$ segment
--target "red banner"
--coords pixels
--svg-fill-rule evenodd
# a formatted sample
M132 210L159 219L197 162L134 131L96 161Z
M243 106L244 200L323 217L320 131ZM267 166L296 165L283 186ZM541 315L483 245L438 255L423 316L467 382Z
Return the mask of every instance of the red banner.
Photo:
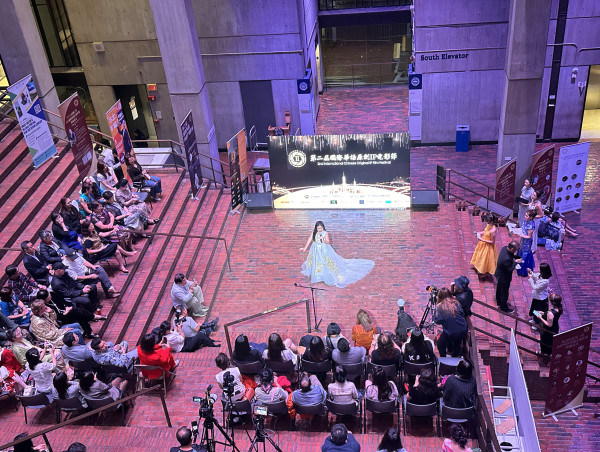
M88 130L84 112L78 94L76 92L57 107L62 119L64 126L79 173L81 180L89 174L93 160L93 144Z
M495 202L508 208L513 208L515 201L516 162L516 158L496 170L496 183Z
M544 412L544 416L549 416L556 413L572 409L582 405L591 337L593 324L589 323L554 336L550 369L547 398Z
M555 146L552 145L533 154L532 159L531 176L530 181L535 191L542 191L543 194L539 201L544 205L547 205L551 195L553 168L553 163L555 152Z
M121 105L121 101L119 99L106 114L110 130L115 146L124 176L129 180L130 179L127 173L126 158L132 149L132 146Z

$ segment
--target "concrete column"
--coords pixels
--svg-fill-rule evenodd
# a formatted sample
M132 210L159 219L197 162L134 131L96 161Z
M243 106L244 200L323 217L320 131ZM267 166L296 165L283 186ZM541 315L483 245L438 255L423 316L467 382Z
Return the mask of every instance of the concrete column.
M10 83L14 83L31 73L43 108L58 113L57 107L60 102L56 90L52 76L49 69L47 59L29 1L15 0L2 1L2 26L0 26L0 54ZM61 118L46 114L48 121L62 126ZM64 136L64 131L52 126L52 132L57 135Z
M535 146L539 107L549 26L551 2L544 0L510 0L509 26L505 70L505 77L500 120L500 131L498 143L497 166L501 167L508 159L517 158L517 189L530 172L531 158Z
M184 142L179 127L191 109L193 117L198 147L200 154L212 157L218 161L219 157L212 114L208 95L191 0L150 0L160 49L175 119L178 129L179 141ZM201 158L203 176L213 179L213 173L210 168L221 170L220 164L207 158ZM214 177L218 182L222 181L222 176L214 172Z

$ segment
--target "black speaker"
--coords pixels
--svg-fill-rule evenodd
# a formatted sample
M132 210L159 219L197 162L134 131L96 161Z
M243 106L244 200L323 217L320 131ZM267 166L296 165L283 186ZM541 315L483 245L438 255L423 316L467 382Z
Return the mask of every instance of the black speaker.
M273 209L273 199L272 192L267 192L263 193L250 193L247 195L246 204L248 211L269 211Z
M434 211L438 209L439 203L439 194L437 190L411 190L411 208L415 210L421 210Z

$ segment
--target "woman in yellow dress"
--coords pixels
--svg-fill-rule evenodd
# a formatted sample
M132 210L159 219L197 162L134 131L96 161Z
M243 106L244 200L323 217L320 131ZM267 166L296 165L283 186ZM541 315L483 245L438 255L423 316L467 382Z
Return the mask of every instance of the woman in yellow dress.
M480 279L484 279L495 273L498 256L498 252L495 243L496 226L495 225L496 219L492 213L486 213L484 217L487 224L483 232L477 233L478 242L470 262L474 267L477 272Z

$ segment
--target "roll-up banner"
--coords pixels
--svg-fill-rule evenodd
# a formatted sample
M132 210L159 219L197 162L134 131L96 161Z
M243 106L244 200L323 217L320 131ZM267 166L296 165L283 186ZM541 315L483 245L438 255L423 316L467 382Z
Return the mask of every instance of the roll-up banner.
M590 142L585 142L562 147L560 149L557 175L556 188L554 198L554 210L560 213L575 211L581 209L584 189L585 178Z
M499 204L508 208L512 209L515 202L515 192L516 170L516 159L514 159L496 170L495 201Z
M57 151L31 75L29 75L7 88L12 104L24 137L33 160L33 166L37 168L50 158L55 155Z
M124 176L129 180L131 180L127 173L126 156L127 158L132 149L132 145L122 109L120 100L118 100L106 114L106 116L115 147Z
M188 171L191 183L192 196L196 198L201 187L203 181L195 132L192 114L192 111L190 111L180 126L181 128L187 162Z
M81 102L77 93L75 93L62 103L58 107L71 148L78 170L81 180L88 175L92 166L93 158L93 146Z
M552 145L533 154L532 157L531 177L530 181L534 190L543 192L540 201L543 205L547 205L551 197L552 180L553 170L553 164L555 152L555 146Z

